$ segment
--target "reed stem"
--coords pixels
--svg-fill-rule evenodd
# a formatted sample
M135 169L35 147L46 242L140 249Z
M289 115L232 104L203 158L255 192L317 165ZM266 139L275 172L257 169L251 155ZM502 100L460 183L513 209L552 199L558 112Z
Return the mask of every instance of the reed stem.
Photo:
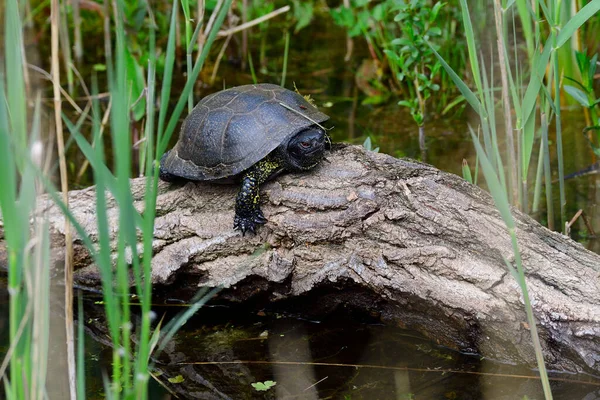
M68 194L68 180L62 120L62 108L60 86L59 51L60 9L59 0L52 0L51 5L51 55L54 101L54 116L57 141L60 175L61 188L63 195L63 201L67 208L69 203ZM72 267L73 251L70 225L65 218L65 225L64 229L66 250L64 264L65 296L65 319L68 373L69 390L71 399L76 399L76 374L75 359L73 321L73 272Z

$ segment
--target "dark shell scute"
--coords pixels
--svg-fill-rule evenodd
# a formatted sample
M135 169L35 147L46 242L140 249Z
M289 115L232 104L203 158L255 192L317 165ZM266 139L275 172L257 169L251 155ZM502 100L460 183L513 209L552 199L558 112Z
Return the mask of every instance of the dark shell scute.
M259 153L265 145L264 140L257 140L253 133L258 131L264 128L253 115L233 115L228 131L222 136L224 137L220 159L225 164L235 164L241 162L247 157L252 154ZM231 140L231 137L235 137L235 140Z
M270 100L266 95L262 102L254 96L247 94L242 93L236 97L235 102L232 102L225 106L230 109L237 114L246 115L252 112L262 104Z
M232 102L241 92L237 90L231 89L231 90L219 92L213 94L206 97L199 103L204 105L210 109L215 109L226 106Z
M181 144L178 148L178 152L179 158L190 161L197 165L205 164L208 168L220 163L222 143L224 139L223 133L227 131L228 126L233 116L233 112L225 108L219 108L205 113L200 124L190 123L186 121L185 132L180 138Z

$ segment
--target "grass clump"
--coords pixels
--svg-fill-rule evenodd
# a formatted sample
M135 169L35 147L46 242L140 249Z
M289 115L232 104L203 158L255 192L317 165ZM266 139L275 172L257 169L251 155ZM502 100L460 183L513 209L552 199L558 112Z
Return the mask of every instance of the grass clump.
M231 4L231 0L222 1L220 8L214 10L212 27L207 35L173 111L169 112L170 83L173 79L177 17L180 1L173 1L166 52L164 58L160 107L156 117L156 27L150 7L146 15L147 45L146 76L140 80L140 68L131 68L132 58L127 47L124 20L126 5L123 0L105 4L108 37L105 68L112 105L108 119L103 118L100 110L96 73L92 77L90 102L75 124L57 108L57 130L62 134L62 121L91 166L95 182L97 237L94 243L69 210L68 204L57 192L47 172L41 168L40 141L41 131L39 95L29 130L25 93L22 28L17 1L8 1L5 6L5 48L9 51L0 70L0 138L0 207L9 262L10 324L11 347L2 368L7 396L12 399L45 398L49 333L49 267L51 259L48 228L43 215L36 213L36 197L43 188L61 209L92 257L100 272L107 323L113 349L111 374L106 377L106 396L110 398L146 398L151 366L151 354L163 345L196 309L206 302L206 296L201 296L184 316L163 329L153 322L151 272L152 247L158 179L158 161L166 147L185 105L193 94L192 90ZM143 214L134 207L130 184L134 162L131 122L137 118L144 118L140 163L146 182ZM85 397L85 390L82 316L80 307L77 367L70 368L70 379L74 382L71 396ZM118 229L109 225L107 194L117 202ZM106 162L103 135L104 120L108 121L113 165ZM131 296L138 298L140 318L138 326L132 325ZM144 82L142 102L132 95L132 82ZM80 131L84 120L91 121L91 141ZM32 214L34 218L34 230L29 229ZM59 89L59 79L55 79L55 88ZM73 328L67 319L67 330ZM60 24L57 17L52 24ZM131 340L135 331L136 341ZM187 41L195 40L196 34Z
M506 225L513 247L514 263L505 260L510 272L519 284L523 295L528 323L542 381L545 399L552 398L541 347L516 234L516 229L510 206L514 205L524 210L537 209L542 180L546 187L548 221L551 229L554 220L552 198L552 189L550 155L549 125L554 119L556 134L555 144L558 162L558 176L561 226L565 226L565 202L561 124L561 77L567 66L559 62L559 51L575 34L580 27L600 10L600 2L590 2L569 19L563 17L560 1L541 2L509 1L494 1L494 19L496 38L497 66L492 63L488 74L477 40L466 0L460 0L475 89L474 93L438 53L438 58L469 104L479 115L478 128L482 131L483 146L472 128L471 133L479 163L495 203ZM498 130L496 120L497 100L493 86L495 69L499 70L501 86L499 102L502 106L504 130ZM513 28L518 22L522 25L528 59L524 62L516 56L517 48L517 37ZM536 141L539 141L538 170L535 175L533 204L531 208L529 178ZM515 55L511 60L509 43L513 43ZM464 175L469 178L470 172L465 171ZM500 149L501 141L507 145ZM535 136L539 130L542 136Z

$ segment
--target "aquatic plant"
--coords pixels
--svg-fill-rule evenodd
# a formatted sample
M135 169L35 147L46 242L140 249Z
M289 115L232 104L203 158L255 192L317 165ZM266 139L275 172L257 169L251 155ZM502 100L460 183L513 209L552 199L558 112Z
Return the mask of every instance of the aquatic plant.
M445 3L428 0L418 0L407 2L399 2L391 0L376 2L365 0L353 0L330 11L334 23L346 29L350 38L364 37L371 56L382 69L378 82L369 83L381 89L394 92L403 100L401 105L409 107L416 122L420 126L425 117L425 103L432 93L439 90L439 82L448 79L426 44L426 40L433 44L444 57L455 61L454 66L460 71L464 68L465 48L461 44L461 37L452 26L448 25L445 31L439 27L444 24L452 24L456 7ZM439 109L454 106L447 95L434 100L434 107ZM375 99L367 99L370 103L387 101L388 95ZM387 84L387 75L394 85Z
M435 42L435 38L441 36L441 29L436 24L440 9L444 6L442 2L436 2L431 8L423 0L406 3L400 3L390 10L396 13L394 19L399 25L403 35L391 41L391 48L384 51L390 62L397 66L397 80L404 83L409 93L406 100L399 101L398 105L408 107L414 120L419 128L419 143L421 151L425 152L425 135L424 126L426 114L426 105L433 92L439 91L440 85L434 82L441 67L428 43L429 39Z
M600 116L597 111L600 104L600 100L595 93L594 82L596 74L598 59L598 53L594 54L591 58L584 52L575 51L575 56L577 63L578 71L581 79L565 76L569 81L573 82L576 86L564 84L564 90L583 107L586 112L587 124L588 125L584 131L591 147L596 156L600 157ZM592 132L594 130L596 134L594 143L594 136L588 136L587 132Z
M55 107L60 150L63 122L92 167L96 193L97 243L93 244L90 238L69 210L68 203L58 195L47 173L42 170L40 135L39 95L31 129L27 135L27 113L23 72L23 45L21 19L16 1L8 1L6 5L6 48L13 55L5 59L6 76L0 79L0 153L2 160L0 202L9 257L10 325L11 348L0 372L10 365L10 374L5 377L5 388L9 398L44 398L46 391L49 304L48 295L50 254L48 231L41 214L36 214L36 194L41 186L61 209L92 257L101 275L106 319L113 349L111 381L106 383L107 396L114 398L146 398L150 371L150 356L160 342L161 337L168 339L187 316L173 322L172 329L152 327L151 259L158 177L158 169L155 162L163 153L230 6L231 0L225 0L214 12L214 21L174 110L170 113L168 107L175 54L175 42L178 4L176 0L173 4L161 91L161 107L155 124L156 27L149 8L145 22L148 32L147 84L143 91L145 101L143 113L137 115L144 118L143 160L146 183L146 192L143 215L135 209L130 188L133 140L129 133L131 120L136 118L137 97L133 97L131 89L139 75L139 68L132 68L132 58L127 47L124 23L124 2L116 1L112 10L114 27L108 25L106 71L111 96L110 125L114 174L105 160L105 151L101 137L103 121L100 111L96 76L92 76L92 91L89 104L75 124ZM80 311L77 368L70 359L69 375L71 397L75 398L75 388L82 399L85 391L82 318ZM107 193L118 202L119 228L116 237L117 253L113 260L107 213ZM69 290L72 286L71 264L68 251L65 263L65 303L68 310L73 300ZM59 14L53 13L53 73L58 74L58 59L57 54ZM138 298L141 310L139 327L132 325L131 296ZM92 143L88 142L80 130L91 109ZM55 74L55 106L60 103L60 78ZM61 181L66 194L66 169L61 165ZM72 317L66 314L66 331L73 330ZM32 214L36 216L35 230L29 231L29 219ZM62 165L64 158L64 147L58 152ZM68 343L73 349L74 337L67 336ZM114 29L114 49L112 45L111 29ZM200 305L205 301L204 297L195 302ZM136 343L131 340L135 331ZM54 375L64 371L53 370Z
M505 223L513 245L514 264L506 261L507 267L520 286L523 295L527 317L546 399L552 398L541 347L523 269L510 204L518 205L525 210L529 209L528 182L529 168L535 141L537 104L539 104L540 152L534 202L535 209L543 174L546 188L548 220L551 228L553 223L552 188L549 154L548 128L551 116L555 115L561 218L561 226L565 227L565 204L562 153L560 98L561 74L564 66L559 64L558 51L588 19L600 10L600 2L590 2L569 20L561 20L561 1L552 1L547 5L541 2L534 2L533 7L524 1L508 2L494 1L494 19L496 30L496 46L501 82L501 102L504 115L504 131L499 131L496 125L496 100L492 86L494 65L490 65L490 75L482 61L466 0L461 0L464 27L466 33L473 77L477 89L474 93L469 87L437 52L440 61L472 108L479 114L479 127L482 132L484 146L471 127L471 135L483 173L495 203ZM516 45L514 61L516 65L509 63L509 20L514 24L517 14L524 27L529 59L524 64L516 55ZM501 132L506 145L506 152L501 151L498 137ZM517 42L516 32L512 31L512 41ZM528 83L524 71L529 72ZM544 30L549 31L547 35L541 34ZM523 6L527 12L522 12Z
M49 311L50 285L50 244L48 227L36 203L36 199L40 186L35 171L47 165L40 136L41 131L40 96L35 95L35 108L32 118L27 111L23 65L23 29L17 1L7 1L4 8L4 47L6 56L0 68L0 188L0 213L3 222L0 232L6 244L8 275L9 311L8 317L10 345L0 367L0 374L3 378L4 390L7 397L17 399L44 399L47 370L50 327ZM30 218L34 220L30 231Z

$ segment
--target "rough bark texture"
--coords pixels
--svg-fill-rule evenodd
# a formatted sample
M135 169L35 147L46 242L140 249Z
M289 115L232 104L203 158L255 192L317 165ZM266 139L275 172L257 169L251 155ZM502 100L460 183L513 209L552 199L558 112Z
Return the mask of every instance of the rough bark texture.
M262 187L262 208L269 221L256 235L243 237L232 229L236 186L200 183L160 184L154 239L153 281L159 285L225 286L222 298L243 301L265 294L273 301L313 295L310 312L326 312L341 304L378 314L383 321L419 330L439 342L458 349L476 351L488 358L535 364L520 288L508 271L502 257L512 261L513 253L509 235L489 195L459 177L420 163L366 151L356 146L336 146L323 164L308 174L286 174ZM600 371L600 257L568 238L547 229L520 212L514 210L519 244L527 275L527 281L548 365L554 369ZM94 187L69 193L72 210L92 238L96 237ZM76 242L76 279L84 286L98 286L98 276L85 249ZM58 209L45 199L56 246L62 245L63 217ZM144 181L138 178L130 181L140 212L143 206ZM118 229L116 204L110 199L111 236Z

